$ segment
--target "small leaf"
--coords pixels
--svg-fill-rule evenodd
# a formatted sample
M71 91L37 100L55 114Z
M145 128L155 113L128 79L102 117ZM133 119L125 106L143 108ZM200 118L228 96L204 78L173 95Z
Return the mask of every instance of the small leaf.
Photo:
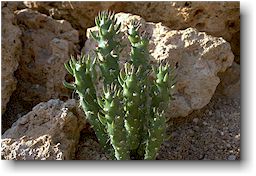
M100 27L99 17L96 17L95 19L95 23L97 27Z
M124 72L121 71L120 73L120 77L123 82L124 82L125 78L125 76Z
M71 56L71 60L73 64L76 64L77 63L76 60L72 54Z
M115 24L111 23L108 29L108 33L109 32L113 31L114 27L114 25Z
M98 105L103 109L104 109L104 102L101 100L103 99L97 98Z
M122 86L124 82L120 76L118 76L118 80L121 86Z
M114 18L114 24L118 23L117 22L117 18ZM117 25L122 25L120 23ZM120 27L119 26L119 28L120 28Z
M121 23L119 23L116 29L115 28L116 33L120 30L121 26Z
M99 37L98 39L98 36L96 36L96 32L94 32L90 31L90 34L93 39L97 41L98 41Z
M72 60L69 60L69 65L72 70L75 70L75 66Z
M98 16L101 21L103 14L104 13L100 11L98 15Z
M71 89L75 89L77 87L73 84L69 83L65 81L63 81L63 85L67 88Z
M64 63L64 66L68 72L72 75L74 75L73 71L69 65L68 63Z
M164 75L163 81L165 84L168 80L168 72Z
M114 11L113 11L110 17L110 21L111 19L113 22L115 15Z
M82 67L78 62L76 65L75 63L75 67L76 71L80 71Z
M104 116L99 113L98 114L98 118L100 122L104 125L108 124L107 123L107 120Z
M103 33L102 28L99 28L99 32L100 36L103 36Z

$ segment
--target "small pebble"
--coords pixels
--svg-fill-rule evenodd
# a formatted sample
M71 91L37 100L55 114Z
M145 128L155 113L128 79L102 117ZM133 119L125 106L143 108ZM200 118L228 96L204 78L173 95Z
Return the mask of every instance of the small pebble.
M228 129L228 127L222 127L224 128L222 129L227 131Z
M209 147L210 148L214 148L215 145L214 144L210 144Z
M197 148L196 147L192 145L191 148L192 151L197 151L199 149Z
M198 132L200 129L200 127L198 126L194 126L194 130Z
M209 113L210 117L212 115L212 111L209 111L208 115Z
M195 118L194 117L193 122L197 124L199 120L198 118Z
M163 144L165 145L163 146L170 147L170 142L169 141L165 141Z
M231 146L230 144L226 144L226 145L229 149Z
M191 129L189 129L188 132L188 134L193 135L194 133L195 132Z
M234 155L229 155L228 158L228 160L236 160L236 156Z
M239 134L235 136L236 139L240 139L240 134Z
M217 131L217 129L212 127L211 126L210 130L214 135Z
M219 118L221 115L221 111L220 110L216 110L215 113L216 115L215 116Z
M177 137L178 135L178 133L176 132L172 132L171 136L172 134L172 137Z
M206 123L204 120L203 125L207 125L207 121Z

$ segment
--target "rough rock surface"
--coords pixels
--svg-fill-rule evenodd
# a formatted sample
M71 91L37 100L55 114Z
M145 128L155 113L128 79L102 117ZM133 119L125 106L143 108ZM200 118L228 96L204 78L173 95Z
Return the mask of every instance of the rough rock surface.
M168 114L172 117L185 117L194 110L201 109L210 102L210 100L214 93L217 86L220 82L220 78L216 75L220 72L224 72L233 63L234 56L231 50L230 44L223 39L210 36L203 32L199 32L193 28L189 28L185 30L171 30L160 23L153 23L145 22L145 20L138 16L122 13L117 14L118 21L122 21L121 31L126 35L127 26L132 20L136 20L140 21L142 25L140 30L148 33L151 38L149 45L150 52L153 63L157 60L167 60L173 66L178 66L177 71L177 82L176 87L173 93L175 100L172 101ZM97 28L94 27L87 30L87 35L88 39L85 44L84 51L86 53L95 48L95 42L90 38L89 31L93 31ZM129 49L124 49L121 55L121 62L123 62L127 57ZM126 37L121 41L129 46Z
M30 9L24 9L17 12L17 21L22 31L22 35L21 39L23 44L22 53L18 70L16 76L19 81L18 83L19 89L19 96L22 97L23 101L31 102L33 106L42 101L47 101L52 98L57 98L64 99L65 97L69 97L69 91L63 86L62 81L64 80L67 73L63 65L69 59L71 54L73 54L76 49L79 39L77 30L75 30L71 27L70 23L64 20L55 20L50 17Z
M30 8L35 9L52 16L56 19L65 19L71 22L74 27L82 32L87 28L93 26L93 18L97 15L98 11L108 9L117 12L123 12L135 14L143 17L146 21L157 22L161 22L166 26L174 30L185 29L189 27L193 27L208 34L218 37L222 37L227 41L231 43L233 53L237 56L236 60L239 64L240 56L240 2L189 2L183 1L185 2L25 2L25 5Z
M30 137L30 138L25 136L20 138L21 139L10 139L10 138L2 140L2 159L11 160L64 160L63 151L59 148L59 144L54 145L50 136L46 135L39 137L35 139Z
M1 79L2 85L1 83L2 97L2 112L5 112L7 103L8 103L11 95L16 88L17 81L15 77L14 78L14 73L17 69L18 68L18 64L21 52L21 40L20 42L21 31L17 25L16 26L16 21L14 17L14 13L15 7L11 6L13 5L7 2L3 2L5 3L1 3L2 11L2 24L3 24L1 29L2 33L2 49L1 47L2 54L1 59L2 57L1 76L2 74Z
M29 8L37 10L43 12L47 13L55 19L65 19L73 22L74 26L78 26L83 28L85 29L90 26L94 24L94 20L95 15L97 15L99 11L108 9L112 9L116 2L74 2L68 1L64 2L43 2L29 1L23 3Z
M85 36L86 32L86 28L94 26L94 19L96 15L97 15L99 11L109 9L120 9L120 7L116 7L120 3L114 2L74 2L70 1L56 2L43 2L29 1L23 3L29 8L37 10L50 16L54 18L55 19L64 19L70 22L75 29L79 30L80 40L82 41L82 45L85 40Z
M1 154L3 159L22 160L55 160L59 159L64 160L68 160L73 159L75 155L76 147L78 144L80 136L80 132L83 128L85 124L85 119L82 111L78 107L77 102L73 99L69 100L65 103L57 99L52 99L47 102L40 103L34 107L32 111L20 118L13 124L12 128L8 129L2 136L2 149Z
M231 43L232 51L237 56L237 62L239 62L240 48L240 2L200 2L164 2L160 3L156 2L152 2L142 3L143 2L128 3L126 7L127 11L123 11L139 15L148 21L157 22L161 21L165 25L172 29L185 29L189 27L194 27L199 31L203 31L207 33L216 37L223 37L227 41Z

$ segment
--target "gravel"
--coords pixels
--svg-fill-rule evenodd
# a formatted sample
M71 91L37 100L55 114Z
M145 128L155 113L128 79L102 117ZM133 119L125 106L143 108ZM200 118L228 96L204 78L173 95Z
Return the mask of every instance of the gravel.
M240 99L237 95L237 98L232 98L226 97L220 94L216 93L209 104L204 108L193 113L183 119L173 119L169 122L170 126L168 132L172 137L169 142L170 146L162 145L157 158L159 160L240 160ZM177 134L174 137L173 133Z

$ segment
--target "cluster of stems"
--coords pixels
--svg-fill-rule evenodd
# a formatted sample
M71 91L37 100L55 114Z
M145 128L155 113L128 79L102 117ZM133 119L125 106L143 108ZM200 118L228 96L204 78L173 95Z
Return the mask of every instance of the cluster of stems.
M65 64L65 68L75 79L74 83L63 82L67 88L74 89L79 96L80 100L80 104L86 115L87 120L93 128L100 144L106 152L110 154L113 159L121 160L140 159L151 160L155 159L160 146L165 138L166 123L165 110L167 108L171 98L170 92L174 84L174 71L169 64L163 61L158 63L158 65L150 65L148 46L150 38L146 35L141 36L139 31L140 25L138 22L132 22L128 28L127 33L131 48L130 55L126 55L129 60L121 70L119 62L119 54L122 49L121 41L117 39L120 31L121 23L117 24L117 20L113 12L103 11L94 19L98 30L95 32L91 32L91 36L97 43L97 48L94 50L96 54L94 58L89 55L83 55L77 58L71 57L70 61ZM103 82L103 91L97 90L97 78L101 78ZM97 68L99 68L100 72L96 72Z

